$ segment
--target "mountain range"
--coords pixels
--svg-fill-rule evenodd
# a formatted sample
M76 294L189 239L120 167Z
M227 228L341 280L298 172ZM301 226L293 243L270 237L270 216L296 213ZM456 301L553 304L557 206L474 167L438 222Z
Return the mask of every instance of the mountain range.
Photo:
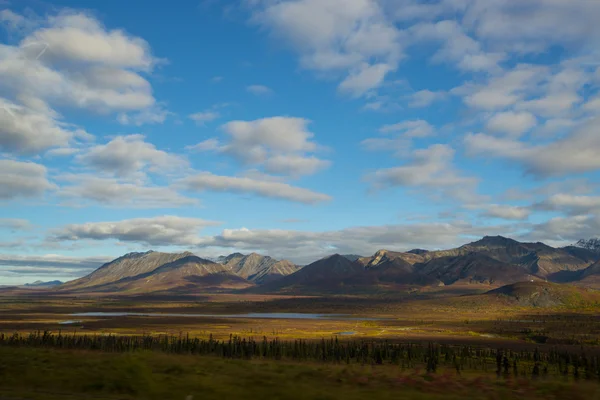
M543 281L593 286L600 285L600 252L586 241L562 248L555 248L542 243L525 243L501 236L487 236L479 240L453 249L432 251L417 249L405 252L380 250L370 257L337 254L329 256L302 267L286 260L278 260L254 253L246 255L237 253L211 260L199 257L189 252L172 254L151 251L143 253L129 253L102 266L87 276L61 285L57 289L76 292L167 293L196 293L218 291L247 291L265 293L309 294L314 293L355 293L390 291L408 287L471 285L482 285L494 287L526 281Z

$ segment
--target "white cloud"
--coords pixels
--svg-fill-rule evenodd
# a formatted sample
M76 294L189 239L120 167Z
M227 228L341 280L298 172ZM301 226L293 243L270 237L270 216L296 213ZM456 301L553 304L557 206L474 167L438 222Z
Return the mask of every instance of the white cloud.
M205 227L218 225L221 223L195 218L186 218L166 215L152 218L140 218L111 222L93 222L82 224L71 224L52 231L49 238L52 241L76 241L88 239L93 240L117 240L123 242L132 242L154 246L189 246L199 243L199 231Z
M28 230L33 226L29 221L24 219L10 218L0 218L0 229L7 229L13 231L19 231Z
M306 68L324 72L337 72L346 77L340 87L341 91L358 96L380 85L383 81L386 74L395 69L402 55L401 32L388 20L384 11L377 2L369 0L326 0L272 1L266 0L252 2L255 6L252 21L269 29L275 37L284 39L299 52L301 65Z
M192 191L212 190L216 191L253 194L266 197L281 199L308 204L312 204L331 200L330 196L310 190L289 185L289 184L271 180L256 179L251 177L235 177L214 175L208 172L204 172L193 176L186 177L179 182L186 189Z
M69 182L69 184L61 186L59 194L66 201L66 205L81 207L89 204L88 202L116 208L175 208L200 204L198 200L183 196L170 187L147 185L142 182L126 182L116 179L99 177L87 174L60 176L61 180Z
M531 212L532 211L525 207L493 204L487 207L486 211L482 214L484 217L497 218L509 220L527 220Z
M488 122L486 126L489 131L508 134L514 136L518 136L532 129L537 124L537 120L533 114L526 112L503 112L495 114Z
M174 114L160 106L153 106L153 107L144 109L138 112L132 113L123 113L119 114L117 119L121 124L125 125L129 125L140 126L148 124L160 124L164 123L168 116Z
M21 106L4 99L0 98L0 151L22 154L35 154L52 147L66 146L74 138L75 133L67 128L50 115Z
M224 144L219 150L234 157L247 165L263 165L271 171L285 173L296 176L310 174L330 164L326 161L306 154L318 150L318 145L310 139L315 135L307 129L309 121L301 118L283 117L273 117L250 121L232 121L221 127L231 139L229 143ZM284 157L288 158L287 162Z
M187 177L181 180L180 184L188 190L193 191L211 190L223 192L245 193L308 204L312 204L331 200L331 197L325 194L275 181L258 179L247 177L219 176L206 172Z
M600 114L600 96L596 96L598 97L591 98L583 107L586 111L599 112Z
M384 133L399 132L404 136L410 138L419 138L431 136L435 133L434 127L426 121L422 120L410 120L390 125L386 125L380 128L380 132Z
M31 162L22 162L5 159L0 159L0 200L9 200L24 197L37 197L42 196L45 192L56 188L56 186L48 181L47 176L47 169L42 165Z
M221 116L218 112L210 110L206 110L206 111L199 112L189 115L189 118L193 120L197 125L202 126L207 122L210 122L215 120L219 118Z
M409 103L409 107L418 108L427 107L439 100L443 99L446 95L446 93L442 91L438 91L436 92L425 89L414 93L411 95L411 99Z
M364 63L351 71L349 76L342 81L339 86L339 90L342 92L348 93L355 97L359 97L365 94L371 89L375 87L379 87L383 82L387 73L393 69L390 65L382 63L370 65L369 63Z
M464 95L464 102L469 106L476 109L491 110L501 110L513 105L525 98L527 94L534 90L547 76L548 70L546 66L522 65L518 65L513 69L502 74L492 77L486 85L470 84L466 84L461 87L451 90L455 94Z
M159 61L151 53L149 45L142 39L128 34L121 30L108 30L95 18L84 13L68 11L42 19L35 20L20 16L29 26L25 36L17 46L0 45L0 88L11 101L19 101L21 106L30 107L34 104L43 104L48 113L61 106L83 109L102 114L120 112L119 120L125 123L141 124L163 122L166 111L157 108L150 84L141 74L150 71ZM131 116L125 113L134 111L140 112ZM20 101L24 98L30 99L27 103Z
M403 157L410 155L409 151L412 145L411 140L415 138L421 138L435 135L435 128L426 121L422 120L407 120L399 123L388 125L384 125L378 131L384 134L394 133L394 137L378 138L369 138L362 141L361 144L364 148L370 151L394 151L397 156Z
M465 201L472 201L478 197L474 193L478 180L472 177L462 176L452 165L455 152L449 145L436 144L426 148L413 151L412 158L409 162L401 166L376 170L367 176L367 180L372 184L375 189L379 189L396 186L423 189L434 192L440 192L446 197L450 197Z
M271 173L287 175L293 176L312 175L321 170L328 168L331 164L331 162L327 160L322 160L313 156L309 157L305 157L297 155L276 155L269 158L265 163L265 170Z
M150 54L149 45L144 40L131 36L120 30L107 31L97 20L87 15L79 13L65 13L49 19L50 27L39 29L23 41L24 46L30 43L47 43L53 57L80 62L97 63L120 68L129 68L150 69L156 61Z
M113 173L120 176L127 176L146 169L152 172L158 172L171 171L187 167L188 163L183 157L168 153L162 150L158 150L154 145L145 141L143 135L130 135L128 136L120 136L113 139L107 144L95 146L89 149L84 153L75 158L80 162L90 166L98 170Z
M217 138L211 138L200 142L195 145L186 146L186 150L201 152L206 151L213 151L218 150L221 148L220 143Z
M497 157L517 161L525 167L527 173L542 177L566 175L600 170L600 159L597 155L600 151L600 136L597 132L600 128L600 119L594 119L563 138L547 144L533 145L518 140L497 138L483 134L469 134L464 139L468 151L473 155Z
M507 51L526 53L539 53L557 45L570 48L574 47L586 50L593 50L595 45L600 43L600 29L597 22L600 17L600 4L594 1L582 0L574 0L566 2L559 0L528 0L517 4L510 1L499 1L476 0L467 2L461 2L465 10L463 22L466 27L474 32L479 39L487 43L492 47ZM446 2L452 4L452 0Z
M432 23L422 23L411 26L410 31L413 36L412 39L417 43L434 40L442 43L441 48L433 55L432 60L441 62L441 61L454 63L459 69L469 71L493 71L499 69L498 63L506 56L501 53L486 53L481 47L480 43L467 35L462 27L456 21L450 20L445 20Z
M255 95L266 95L271 94L274 92L269 87L262 85L250 85L246 87L247 91Z
M582 215L562 217L556 217L544 222L534 225L528 235L530 239L542 241L550 245L561 246L574 243L580 239L586 239L598 236L600 229L600 215Z
M568 214L575 215L583 215L593 213L598 213L600 216L600 196L591 196L577 195L562 193L556 193L536 205L540 209L558 211Z

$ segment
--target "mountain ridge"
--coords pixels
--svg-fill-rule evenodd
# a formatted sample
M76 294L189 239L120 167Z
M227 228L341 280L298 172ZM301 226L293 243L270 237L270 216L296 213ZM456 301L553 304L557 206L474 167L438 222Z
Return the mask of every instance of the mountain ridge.
M199 257L189 252L179 253L162 253L153 251L129 253L103 265L87 276L59 286L63 290L83 291L104 290L153 291L155 287L191 288L195 290L209 287L216 290L227 289L245 289L267 293L271 292L308 293L316 292L347 293L356 290L368 291L395 290L406 287L443 286L458 284L472 284L496 286L525 281L580 282L600 285L600 253L578 246L555 248L540 242L528 243L501 236L486 236L479 240L446 250L433 250L415 249L404 252L382 249L367 257L333 254L302 267L285 260L279 260L255 253L246 254L234 253L211 260Z

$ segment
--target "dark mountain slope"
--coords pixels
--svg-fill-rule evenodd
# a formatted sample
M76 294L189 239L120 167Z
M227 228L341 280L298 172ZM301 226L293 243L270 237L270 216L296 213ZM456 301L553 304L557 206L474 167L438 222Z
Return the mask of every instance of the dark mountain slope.
M338 254L336 254L317 261L304 267L298 271L271 283L264 285L260 290L266 292L292 292L296 293L305 292L334 292L344 285L345 280L364 272L364 267L358 263L353 262Z

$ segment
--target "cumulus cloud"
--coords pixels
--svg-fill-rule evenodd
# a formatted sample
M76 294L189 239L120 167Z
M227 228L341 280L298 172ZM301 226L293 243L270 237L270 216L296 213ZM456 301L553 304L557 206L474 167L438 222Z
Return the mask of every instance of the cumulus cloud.
M42 165L31 162L23 162L5 159L0 159L0 200L10 200L19 198L36 197L42 196L45 192L57 188L47 178L47 168Z
M72 224L53 230L48 239L52 241L75 241L87 239L94 240L115 240L123 242L131 242L156 246L187 246L199 243L199 231L203 228L220 224L221 223L195 218L187 218L168 215L150 218L140 218L111 222L93 222L82 224Z
M434 41L441 42L441 47L433 56L431 60L441 62L450 62L456 65L459 69L469 71L491 71L499 69L498 63L506 56L502 53L491 53L485 52L479 42L467 35L463 27L457 22L453 20L444 20L436 22L426 22L414 25L409 29L413 39L417 44L426 41Z
M316 0L282 1L275 2L267 1L254 1L252 21L270 30L276 38L281 38L291 44L300 55L300 64L305 68L323 72L339 73L344 78L339 87L340 91L359 96L381 85L386 75L397 68L398 63L402 56L401 33L388 18L378 2L367 0Z
M435 102L440 100L446 97L446 93L442 91L431 91L427 89L418 91L412 94L410 98L409 106L415 108L420 108L429 106Z
M472 155L497 157L518 162L524 166L527 173L542 177L557 176L600 170L600 158L596 157L600 149L600 136L597 131L600 127L600 119L593 119L567 136L559 140L545 144L534 145L521 141L508 138L498 138L483 134L470 134L465 137L465 142L467 149Z
M331 200L331 196L306 189L293 186L286 183L270 180L258 179L250 177L233 177L216 175L206 172L187 177L181 180L180 184L188 190L193 191L211 190L216 191L254 194L261 196L281 199L308 204L312 204Z
M544 66L526 65L518 65L513 69L494 76L485 84L478 84L468 83L451 91L452 93L464 96L463 100L469 106L473 108L491 111L496 110L501 110L513 105L527 97L528 94L536 90L537 86L547 77L548 72L548 68Z
M504 112L495 114L488 122L486 127L489 131L508 134L514 136L518 136L532 129L537 123L536 117L532 114L527 112Z
M219 148L219 150L234 157L247 165L264 165L267 170L271 172L288 174L294 176L309 175L329 165L329 161L321 160L308 154L319 149L318 145L311 140L315 135L307 129L309 121L301 118L285 117L274 117L248 121L232 121L222 126L222 130L229 136L230 141Z
M101 171L113 173L119 176L127 176L146 169L152 172L158 172L171 171L187 167L188 163L183 157L176 155L157 149L153 144L146 142L143 135L129 135L116 137L106 144L94 146L90 148L84 153L75 157L78 161Z
M100 113L120 112L119 122L137 124L162 122L167 114L163 109L158 112L150 83L141 75L149 71L160 61L152 55L149 45L142 39L128 34L122 30L106 28L93 16L80 12L66 12L36 20L18 16L29 24L29 29L22 31L25 35L17 46L0 45L0 88L7 98L21 106L40 112L40 105L46 110L46 114L56 117L55 107L65 106ZM127 115L130 111L138 114Z
M0 98L0 151L28 155L36 154L49 148L66 146L75 139L87 138L88 134L81 130L73 129L58 121L52 114L21 106L6 99Z
M376 190L396 186L423 189L436 192L440 191L447 196L467 201L468 199L472 200L476 197L473 192L478 182L477 178L461 175L452 164L455 152L449 145L436 144L424 149L415 150L412 155L412 159L402 166L380 169L368 175L367 179Z

